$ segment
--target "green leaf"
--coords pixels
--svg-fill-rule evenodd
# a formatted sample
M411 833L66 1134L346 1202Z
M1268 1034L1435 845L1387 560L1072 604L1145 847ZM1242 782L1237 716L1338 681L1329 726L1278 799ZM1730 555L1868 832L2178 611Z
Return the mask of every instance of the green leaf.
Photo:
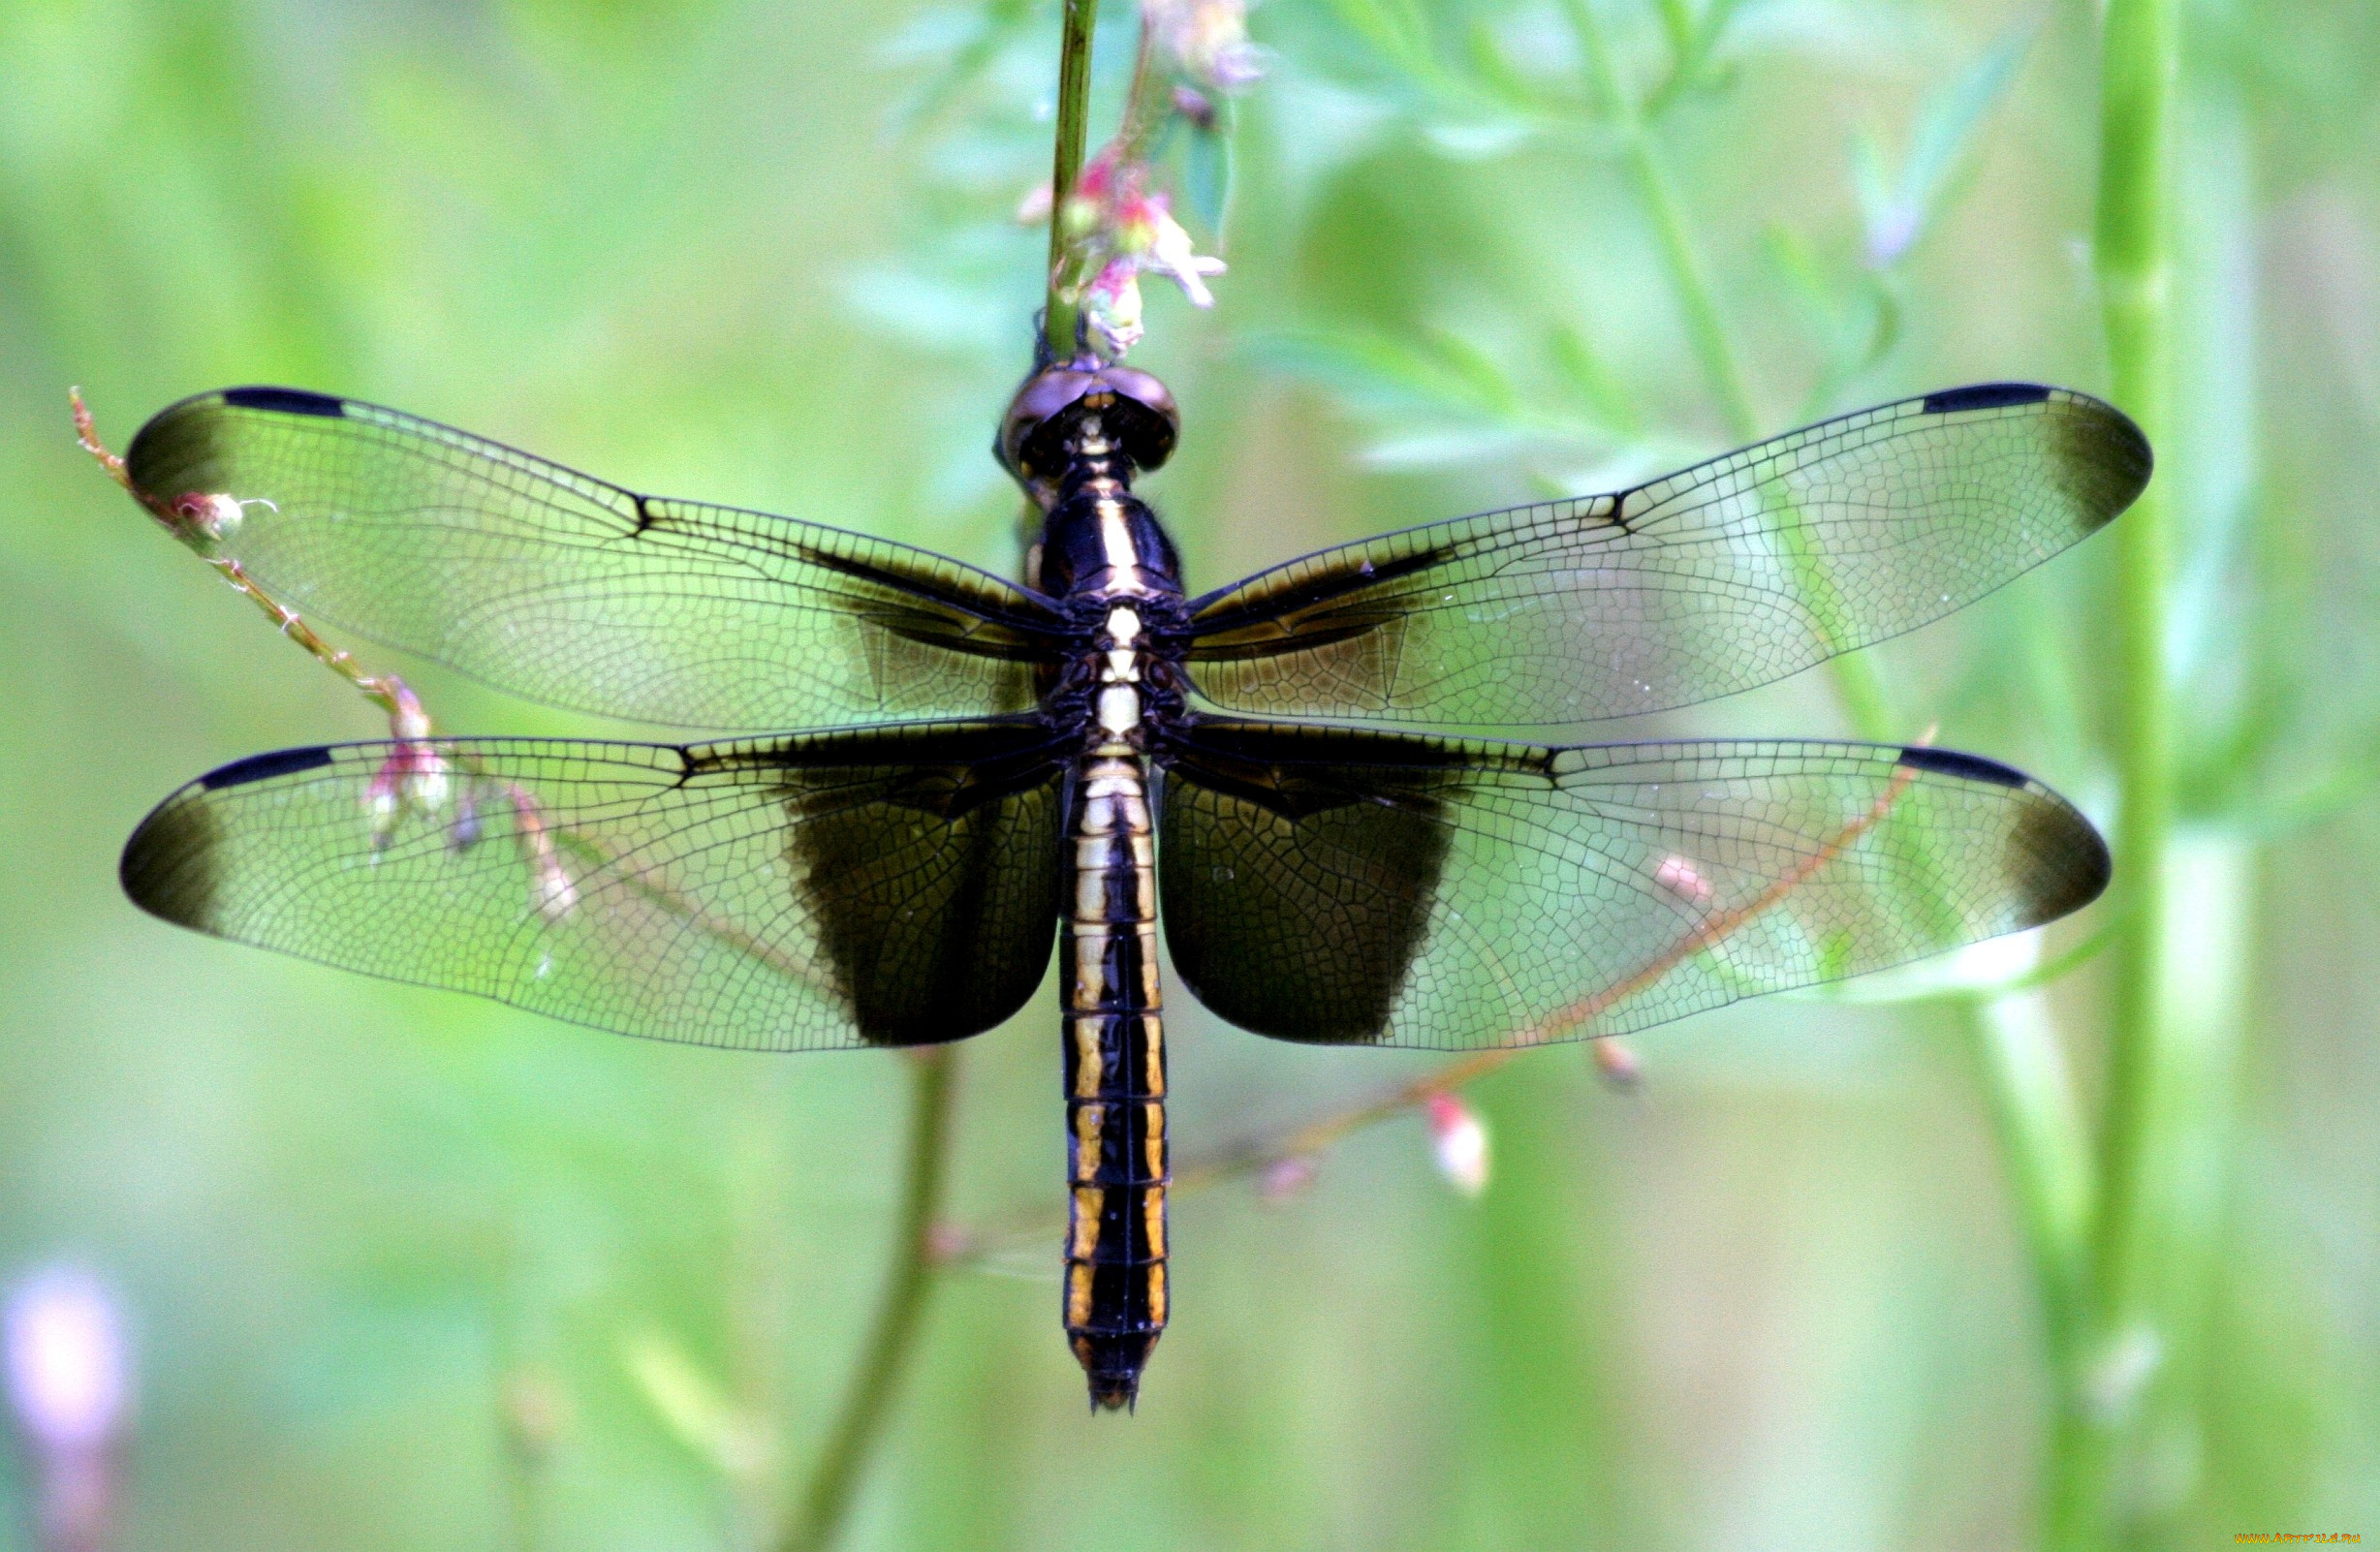
M1179 188L1189 210L1209 233L1221 234L1229 207L1234 167L1228 105L1218 101L1213 128L1193 127L1187 138Z
M1946 203L1984 122L2009 92L2037 26L2029 21L2008 31L1971 69L1929 101L1920 115L1899 178L1889 190L1882 155L1872 140L1863 138L1855 148L1855 184L1863 213L1869 264L1881 268L1895 263L1916 244Z
M1488 95L1521 111L1534 112L1546 106L1537 86L1516 70L1486 21L1474 17L1464 31L1464 52L1474 81Z
M1567 324L1554 326L1550 342L1551 357L1564 384L1575 392L1589 420L1626 441L1642 435L1644 423L1632 397L1581 330Z
M727 1475L742 1475L765 1467L769 1459L762 1428L733 1402L719 1382L668 1335L647 1331L623 1341L620 1351L622 1365L659 1418L679 1441Z
M1351 329L1319 328L1279 332L1256 338L1248 347L1252 355L1274 368L1296 374L1331 388L1369 409L1490 417L1509 412L1515 400L1508 379L1481 354L1442 334L1430 336L1427 348L1407 338Z

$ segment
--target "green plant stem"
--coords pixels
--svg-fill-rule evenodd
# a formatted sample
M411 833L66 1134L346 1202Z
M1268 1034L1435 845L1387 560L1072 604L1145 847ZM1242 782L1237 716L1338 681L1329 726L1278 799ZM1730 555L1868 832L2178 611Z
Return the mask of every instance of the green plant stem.
M2007 1161L2019 1220L2043 1314L2045 1341L2053 1374L2065 1371L2082 1291L2082 1257L2091 1208L2090 1171L2083 1122L2045 993L2035 990L1975 999L1966 1009L1975 1047L1986 1069L1982 1076L2000 1151Z
M1050 357L1061 361L1075 356L1080 323L1080 303L1061 294L1068 267L1066 205L1083 163L1086 142L1090 61L1098 0L1065 0L1062 23L1049 216L1049 273L1045 308L1045 341Z
M2129 1227L2157 1033L2153 1015L2164 970L2158 961L2166 935L2165 862L2174 811L2174 707L2165 659L2173 568L2170 504L2154 482L2118 527L2116 603L2122 792L2115 837L2134 906L2132 928L2114 947L2117 963L2108 1123L2103 1151L2103 1203L2092 1236L2097 1278L2110 1315L2131 1303L2135 1282ZM2168 160L2176 21L2172 0L2112 0L2107 13L2104 113L2097 259L2114 397L2157 441L2168 419L2169 369L2166 311L2170 264L2166 250Z
M920 1332L937 1264L933 1241L946 1178L947 1143L957 1057L955 1045L929 1046L913 1057L910 1130L903 1196L892 1265L876 1315L843 1406L811 1470L795 1515L779 1543L780 1552L821 1552L832 1544L848 1514Z
M2148 1164L2160 1153L2159 1128L2177 1112L2165 1093L2170 982L2178 969L2168 874L2175 803L2173 690L2165 658L2173 570L2172 506L2154 481L2117 528L2114 618L2121 799L2114 828L2119 885L2129 899L2125 926L2110 949L2113 969L2107 1086L2088 1268L2086 1341L2069 1385L2051 1462L2048 1508L2051 1544L2062 1549L2100 1546L2111 1536L2111 1482L2118 1441L2133 1414L2144 1375L2127 1355L2157 1350L2144 1280L2143 1198ZM2156 446L2170 421L2171 152L2180 20L2176 0L2109 0L2103 33L2101 164L2095 251L2114 400L2139 421Z

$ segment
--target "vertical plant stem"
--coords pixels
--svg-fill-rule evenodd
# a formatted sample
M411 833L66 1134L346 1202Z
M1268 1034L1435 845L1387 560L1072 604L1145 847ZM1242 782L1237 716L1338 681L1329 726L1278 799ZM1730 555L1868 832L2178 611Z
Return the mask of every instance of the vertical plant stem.
M2091 1199L2085 1130L2044 990L2030 990L2000 997L1976 999L1967 1009L1977 1050L1986 1067L1984 1079L2000 1151L2008 1164L2021 1230L2034 1276L2052 1373L2063 1372L2079 1306Z
M2173 563L2171 502L2154 481L2117 528L2115 608L2121 798L2115 825L2115 855L2129 909L2114 945L2106 1102L2099 1148L2098 1201L2091 1231L2086 1344L2070 1385L2051 1474L2049 1508L2052 1545L2076 1549L2105 1544L2111 1534L2111 1481L2118 1446L2157 1347L2145 1294L2142 1203L2147 1164L2159 1154L2169 1006L2165 988L2177 969L2168 864L2175 800L2173 694L2166 658ZM2171 154L2178 48L2177 0L2108 0L2103 38L2101 165L2095 253L2114 401L2135 418L2158 447L2170 422Z
M910 1129L903 1198L890 1273L847 1397L804 1485L796 1513L779 1544L780 1552L821 1552L832 1544L846 1519L869 1459L883 1436L883 1426L920 1331L936 1267L932 1237L939 1215L946 1174L947 1142L957 1056L954 1045L926 1047L913 1059Z
M1048 285L1045 311L1045 342L1050 357L1061 361L1075 356L1080 320L1080 304L1063 293L1071 259L1067 252L1066 204L1082 167L1086 140L1090 59L1098 0L1064 0L1052 167Z
M2102 1207L2094 1231L2096 1277L2110 1313L2118 1313L2133 1297L2130 1215L2138 1185L2131 1165L2141 1151L2157 1042L2154 1016L2163 966L2166 858L2174 807L2172 696L2165 662L2172 572L2171 504L2154 481L2117 528L2117 661L2123 791L2115 838L2134 905L2130 928L2114 946L2117 970ZM2166 246L2169 139L2176 34L2174 0L2112 0L2107 13L2102 182L2099 203L2097 259L2114 398L2158 443L2166 424L2170 379L2165 314L2170 274Z

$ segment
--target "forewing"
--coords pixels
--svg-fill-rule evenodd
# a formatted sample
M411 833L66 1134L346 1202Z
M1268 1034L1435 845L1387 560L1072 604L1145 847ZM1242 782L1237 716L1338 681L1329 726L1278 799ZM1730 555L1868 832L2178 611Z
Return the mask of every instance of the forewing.
M1237 712L1449 728L1551 729L1668 709L1754 687L1943 616L1992 590L2101 526L2138 496L2151 468L2147 443L2120 412L2079 393L2021 385L1986 385L1900 402L1818 424L1615 495L1537 505L1413 529L1295 560L1194 604L1188 660L1197 688L1211 702Z
M1627 1032L1752 996L1856 976L2055 918L2095 898L2109 878L2109 854L2089 823L2050 790L1989 760L1944 751L1818 742L1701 741L1549 748L1358 731L1208 722L1177 734L1165 750L1158 826L1161 917L1178 973L1203 1003L1233 1023L1278 1039L1449 1049L1523 1045Z
M563 740L462 739L296 749L235 762L181 789L145 819L127 846L120 872L130 897L152 914L204 932L386 978L465 991L609 1031L698 1044L776 1050L922 1043L980 1033L1012 1014L1039 984L1049 958L1059 902L1060 752L1032 725L927 725L692 747Z
M376 406L281 388L242 388L195 396L162 412L136 436L126 462L137 490L163 512L182 504L181 531L205 553L236 563L291 605L374 639L430 656L502 689L575 709L680 727L763 729L1001 714L1031 703L1033 662L1048 656L1045 605L1000 578L921 550L772 515L636 494L485 440Z

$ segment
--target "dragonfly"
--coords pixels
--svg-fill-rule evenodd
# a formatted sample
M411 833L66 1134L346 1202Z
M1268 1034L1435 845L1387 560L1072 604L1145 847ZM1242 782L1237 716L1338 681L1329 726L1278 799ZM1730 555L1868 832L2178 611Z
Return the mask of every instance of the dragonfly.
M133 902L171 923L376 976L467 992L626 1036L760 1051L908 1048L984 1033L1021 1010L1056 961L1068 1160L1061 1317L1096 1410L1129 1406L1170 1313L1167 1088L1159 939L1189 994L1232 1025L1281 1040L1468 1052L1613 1036L1758 995L1857 976L2063 917L2103 891L2111 855L2089 821L2046 786L1989 758L1940 748L1795 739L1581 740L1599 726L1739 693L1937 619L2082 540L2134 501L2151 473L2149 445L2121 412L2079 392L2009 382L1957 388L1837 418L1623 491L1490 512L1318 551L1193 597L1172 540L1133 482L1168 460L1180 432L1173 395L1147 373L1088 358L1044 366L1014 396L994 450L1042 516L1018 581L882 539L776 515L640 493L407 414L304 390L243 387L184 399L140 430L124 469L136 495L199 547L319 617L538 701L701 733L700 742L429 736L287 749L227 763L167 796L128 840L119 876Z

